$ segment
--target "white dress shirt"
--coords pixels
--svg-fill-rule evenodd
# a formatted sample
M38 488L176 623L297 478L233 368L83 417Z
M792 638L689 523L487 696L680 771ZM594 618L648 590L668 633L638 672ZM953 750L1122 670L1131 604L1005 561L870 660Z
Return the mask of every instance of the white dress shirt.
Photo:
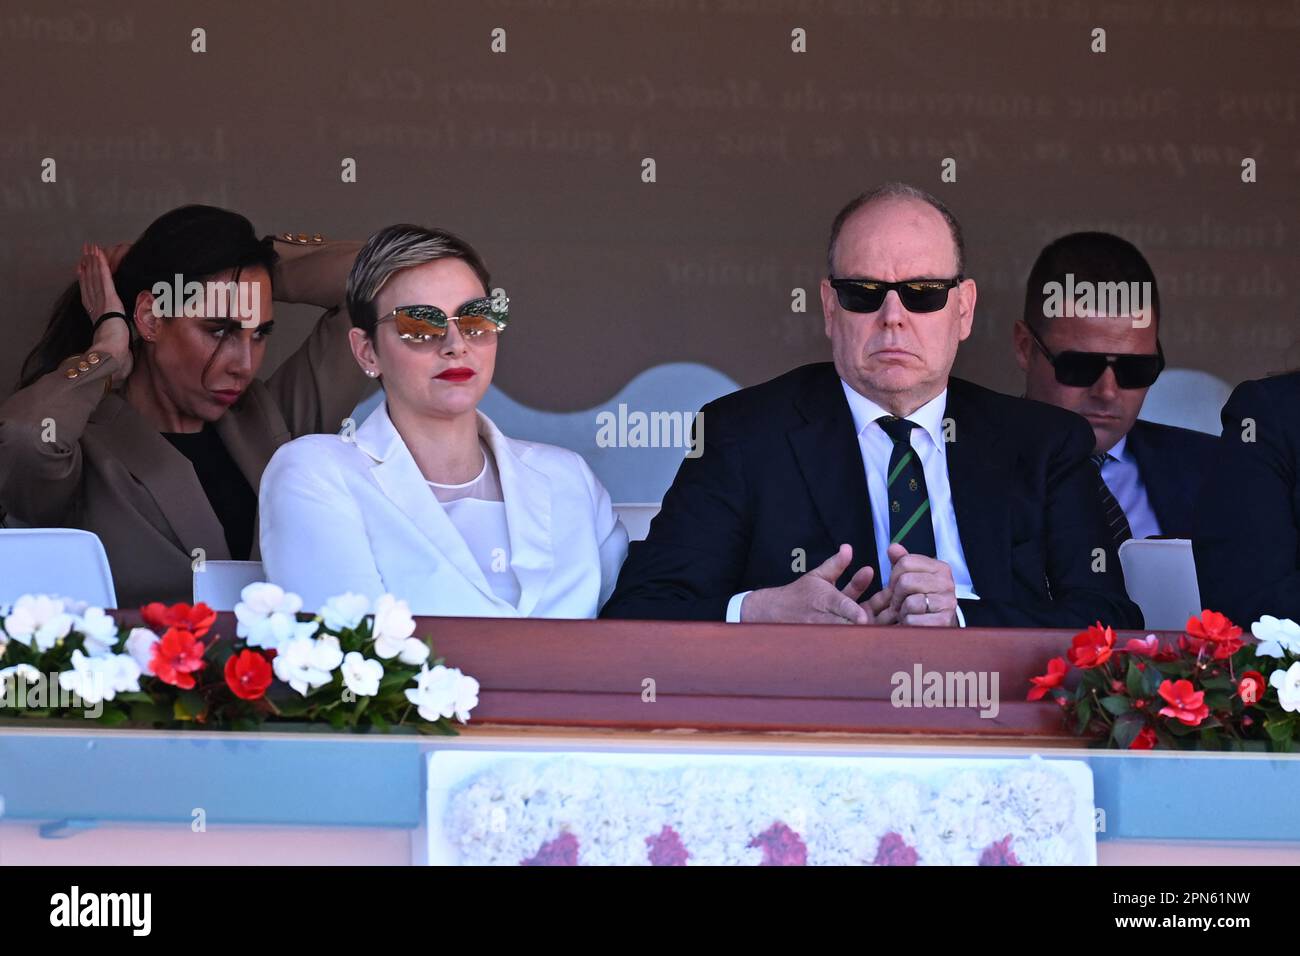
M949 481L942 422L948 394L946 390L906 417L920 427L910 431L910 441L924 472L936 547L936 557L950 566L958 599L977 599L961 544ZM891 570L887 552L891 537L887 487L888 466L893 449L893 442L877 422L878 418L893 415L840 380L851 412L862 456L870 500L881 587L888 586ZM728 604L727 622L739 622L741 604L749 591L734 596ZM956 611L959 626L966 626L959 606Z
M1134 538L1138 539L1160 535L1161 531L1158 520L1152 507L1137 462L1126 447L1127 439L1126 434L1110 449L1101 469L1102 478L1122 509Z

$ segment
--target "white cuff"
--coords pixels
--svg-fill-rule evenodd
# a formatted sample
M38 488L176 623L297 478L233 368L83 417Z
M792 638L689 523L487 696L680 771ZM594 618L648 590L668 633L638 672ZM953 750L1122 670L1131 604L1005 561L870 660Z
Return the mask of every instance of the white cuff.
M964 615L959 603L955 607L955 612L959 627L964 628L966 625Z
M746 596L753 591L746 591L734 595L730 600L727 606L725 621L728 623L741 623L741 606Z

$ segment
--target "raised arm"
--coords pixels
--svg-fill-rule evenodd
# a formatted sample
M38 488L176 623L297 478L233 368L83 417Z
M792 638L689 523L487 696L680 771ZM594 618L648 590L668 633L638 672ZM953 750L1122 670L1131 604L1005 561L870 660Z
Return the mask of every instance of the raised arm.
M302 345L268 378L267 385L277 401L294 436L323 432L337 432L355 407L376 384L365 376L352 355L348 339L351 323L343 304L348 273L362 243L343 241L312 243L289 242L277 235L276 249L280 257L272 279L276 301L314 305L326 309Z
M80 441L90 416L111 387L121 383L131 371L130 329L123 318L110 318L99 325L87 350L64 359L57 367L0 403L0 509L32 525L59 525L67 520L81 482L82 460ZM124 310L114 288L107 255L99 246L84 245L78 271L81 299L87 315L94 317Z

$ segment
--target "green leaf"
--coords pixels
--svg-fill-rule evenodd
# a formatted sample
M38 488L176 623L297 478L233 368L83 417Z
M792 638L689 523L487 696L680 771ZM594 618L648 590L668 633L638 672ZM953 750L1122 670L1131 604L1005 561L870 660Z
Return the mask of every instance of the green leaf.
M1101 706L1108 712L1114 715L1118 715L1123 714L1133 709L1131 703L1128 698L1121 696L1108 696L1101 699Z
M1295 719L1291 717L1265 721L1265 729L1269 737L1276 742L1292 739L1295 726Z
M1136 698L1143 696L1144 692L1142 677L1142 672L1138 669L1136 661L1129 659L1126 675L1126 687L1129 697Z
M1142 714L1135 710L1130 710L1117 718L1112 728L1112 738L1117 748L1122 749L1128 749L1145 724L1145 720Z

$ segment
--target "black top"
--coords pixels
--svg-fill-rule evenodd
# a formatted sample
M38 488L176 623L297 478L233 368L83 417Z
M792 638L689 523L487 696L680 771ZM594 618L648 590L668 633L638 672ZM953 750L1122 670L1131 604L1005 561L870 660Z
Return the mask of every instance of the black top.
M191 462L211 506L223 528L231 559L248 560L251 555L257 503L257 495L231 456L212 425L207 422L201 431L194 433L161 433L164 437Z

